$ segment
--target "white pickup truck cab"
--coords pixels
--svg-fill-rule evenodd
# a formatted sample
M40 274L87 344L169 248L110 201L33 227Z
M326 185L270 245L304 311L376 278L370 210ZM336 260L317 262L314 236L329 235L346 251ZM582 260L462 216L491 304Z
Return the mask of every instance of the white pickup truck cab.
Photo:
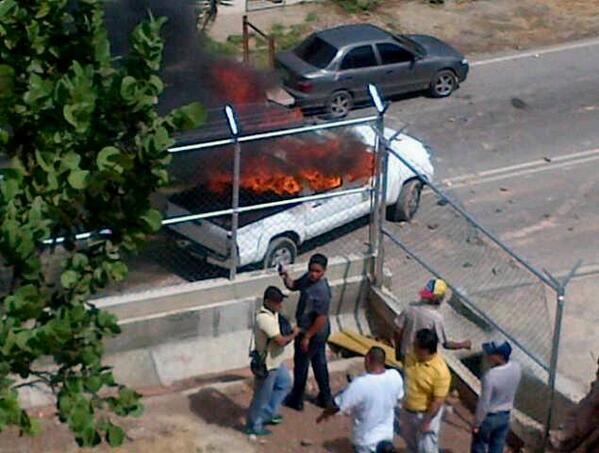
M364 192L292 204L275 208L264 209L257 212L248 212L239 214L239 227L237 233L238 267L260 263L266 268L274 267L280 263L291 264L296 260L298 248L302 243L369 214L372 208L370 193ZM169 225L168 229L177 238L177 243L193 254L205 258L210 264L229 268L232 243L230 229L231 215L217 218L210 218ZM396 221L409 221L418 209L422 184L412 171L390 152L387 169L388 190L386 196L389 220ZM392 143L392 148L430 181L433 176L433 169L428 151L423 144L414 138L401 133ZM352 132L372 150L377 137L371 127L366 125L352 127ZM192 214L185 207L178 204L171 197L167 206L167 218ZM388 139L395 134L394 130L386 128L385 135ZM334 190L341 191L343 187Z

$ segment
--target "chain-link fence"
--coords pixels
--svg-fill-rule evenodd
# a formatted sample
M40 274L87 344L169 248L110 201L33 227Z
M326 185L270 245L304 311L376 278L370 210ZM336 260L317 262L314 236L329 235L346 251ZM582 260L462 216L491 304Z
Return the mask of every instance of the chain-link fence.
M452 297L441 308L450 336L457 340L470 339L475 345L490 340L508 339L515 348L514 357L526 368L525 381L517 397L516 406L549 427L555 383L564 286L548 275L539 271L526 262L479 223L457 202L421 172L419 168L389 146L389 141L385 141L390 156L400 160L419 175L407 202L419 208L410 222L398 223L383 220L381 224L382 246L377 252L392 276L389 290L405 305L415 300L419 290L430 277L439 277L446 280L452 291ZM464 362L478 376L482 373L481 355L464 357Z

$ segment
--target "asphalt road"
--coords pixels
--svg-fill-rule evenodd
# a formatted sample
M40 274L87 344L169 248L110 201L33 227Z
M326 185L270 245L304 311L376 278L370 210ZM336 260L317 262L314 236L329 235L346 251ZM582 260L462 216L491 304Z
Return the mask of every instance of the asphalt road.
M436 177L472 214L535 266L563 276L578 259L583 260L583 266L568 288L560 367L565 374L583 384L592 379L599 350L599 335L596 328L599 322L599 307L596 302L599 291L599 117L599 40L594 40L587 45L523 56L494 58L473 64L469 79L450 99L434 100L419 97L392 104L386 123L393 128L408 123L408 132L429 144L435 152Z

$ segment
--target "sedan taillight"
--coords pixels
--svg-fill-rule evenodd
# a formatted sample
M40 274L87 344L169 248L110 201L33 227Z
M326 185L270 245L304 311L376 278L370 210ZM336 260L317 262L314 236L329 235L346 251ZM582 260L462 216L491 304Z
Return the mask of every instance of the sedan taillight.
M312 82L305 80L300 80L299 82L298 80L297 86L298 90L304 92L308 92L312 90L313 89L313 85Z

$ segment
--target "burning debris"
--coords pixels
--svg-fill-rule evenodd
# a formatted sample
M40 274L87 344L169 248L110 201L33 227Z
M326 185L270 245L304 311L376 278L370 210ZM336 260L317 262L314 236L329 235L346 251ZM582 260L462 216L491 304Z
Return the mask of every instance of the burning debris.
M353 135L346 133L325 135L313 134L309 136L284 138L244 145L242 153L242 163L240 175L240 188L258 195L269 192L283 196L320 192L351 184L359 181L363 182L373 174L374 163L373 155L365 144ZM233 154L231 149L217 149L209 152L203 165L199 166L198 171L194 178L194 185L199 185L216 194L223 195L231 192L232 184L232 164Z
M235 108L244 131L249 133L299 125L303 120L303 114L299 108L287 108L270 102L266 92L272 89L272 85L254 69L231 60L215 60L211 68L214 91L221 104L227 103L232 104ZM217 112L222 116L222 111Z

